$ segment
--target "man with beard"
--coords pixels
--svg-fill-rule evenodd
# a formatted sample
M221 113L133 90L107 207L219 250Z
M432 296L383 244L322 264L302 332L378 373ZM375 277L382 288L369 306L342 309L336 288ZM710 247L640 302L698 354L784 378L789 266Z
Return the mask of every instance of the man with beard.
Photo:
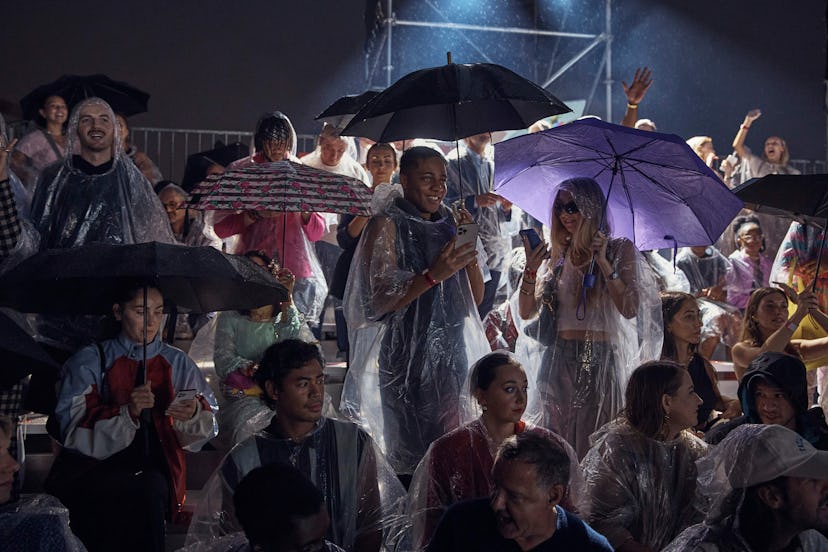
M686 528L665 550L669 552L758 552L795 551L806 552L827 549L828 541L823 534L828 528L828 452L817 450L800 435L780 425L745 424L734 429L710 454L699 460L699 482L702 498L710 505L705 522Z
M245 476L257 467L286 462L295 467L315 485L323 495L331 523L325 538L347 550L378 551L383 543L383 534L400 515L404 506L405 492L377 446L366 433L353 423L324 417L322 413L325 400L323 359L316 345L293 339L277 342L267 349L254 378L263 391L262 398L270 408L271 421L264 430L234 447L205 487L206 498L200 503L190 527L187 543L207 542L240 529L230 496Z
M535 433L525 432L510 437L500 446L493 468L494 491L491 497L461 502L449 508L440 522L427 550L431 552L463 550L494 551L528 550L541 551L613 551L606 538L595 531L579 518L559 506L567 488L570 470L569 458L565 450L557 443Z
M119 244L141 243L151 241L174 243L165 212L149 183L129 158L124 155L119 135L115 130L115 116L110 106L100 98L90 98L80 103L73 112L68 130L69 152L78 142L80 153L76 155L69 154L65 159L46 168L41 175L32 204L32 220L41 235L41 249L74 247L91 242Z

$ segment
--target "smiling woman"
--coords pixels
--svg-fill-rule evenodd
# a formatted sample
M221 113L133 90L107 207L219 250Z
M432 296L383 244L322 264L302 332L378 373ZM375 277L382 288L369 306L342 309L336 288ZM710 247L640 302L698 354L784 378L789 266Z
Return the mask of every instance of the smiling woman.
M732 354L737 378L741 379L751 361L764 352L784 352L798 357L806 361L826 356L828 352L828 337L812 339L790 339L803 319L809 314L823 329L828 329L828 317L819 309L817 298L811 290L807 289L798 294L784 285L785 290L774 288L759 288L752 293L745 310L742 340L733 346ZM789 298L796 302L796 310L788 317L788 302Z

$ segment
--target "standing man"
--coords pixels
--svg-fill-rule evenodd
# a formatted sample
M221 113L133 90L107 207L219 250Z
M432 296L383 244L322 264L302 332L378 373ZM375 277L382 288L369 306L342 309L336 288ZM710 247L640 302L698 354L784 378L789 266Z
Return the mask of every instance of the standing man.
M390 463L398 474L411 475L432 441L460 424L461 394L468 380L469 365L490 350L476 308L483 296L483 278L473 243L456 247L457 238L454 218L443 203L446 192L446 163L441 153L427 147L413 147L405 152L400 162L400 178L403 196L389 194L388 201L368 223L354 255L345 292L345 311L349 326L352 361L343 388L342 410L361 422L384 447ZM471 216L463 210L460 222L471 222Z
M319 169L359 179L367 185L371 182L368 173L353 157L347 153L350 139L343 138L336 127L325 123L318 137L318 144L315 150L300 159L303 164ZM315 242L316 251L329 289L330 289L336 264L343 250L338 244L336 235L339 219L338 215L327 213L322 215L325 219L326 229L319 241ZM336 326L338 357L344 358L347 350L347 330L341 300L332 296ZM323 309L320 318L316 337L321 339L325 313Z
M457 201L462 199L464 207L472 216L479 229L479 235L484 248L490 279L486 281L483 299L477 309L482 320L494 306L495 295L500 283L500 278L505 267L507 255L510 251L510 245L501 233L500 222L511 219L511 202L492 192L494 167L492 161L486 157L486 149L491 141L491 134L485 133L464 138L465 152L456 159L451 159L448 164L447 191L444 202L450 207Z
M73 112L68 131L69 151L73 150L73 143L79 143L79 154L69 155L61 162L50 165L42 173L33 199L31 217L41 236L41 249L74 247L91 242L126 244L154 241L174 243L167 216L151 185L129 158L124 155L119 134L115 131L115 116L110 106L99 98L90 98L80 103Z
M508 438L498 450L493 469L494 492L491 497L470 500L455 504L446 511L428 547L428 552L471 550L486 552L520 550L553 551L613 551L612 547L604 536L598 533L574 514L558 505L565 494L569 482L570 462L568 453L557 443L535 432L524 432Z

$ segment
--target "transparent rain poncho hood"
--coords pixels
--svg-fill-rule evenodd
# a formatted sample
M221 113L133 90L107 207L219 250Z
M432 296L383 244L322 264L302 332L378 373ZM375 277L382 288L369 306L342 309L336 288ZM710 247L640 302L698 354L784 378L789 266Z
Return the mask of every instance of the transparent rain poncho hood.
M91 242L126 244L154 241L175 243L164 209L149 183L132 161L124 155L113 112L107 103L98 98L90 98L77 105L71 115L68 130L68 154L61 164L54 164L42 172L32 204L32 220L41 235L41 248L55 248L72 247ZM76 166L79 158L71 154L79 140L78 129L81 110L89 106L103 107L112 121L113 142L112 149L113 154L111 167L100 174L88 174Z
M473 417L460 397L465 391L470 365L490 350L479 317L465 270L461 270L425 292L406 306L393 310L400 297L406 293L414 278L428 268L444 246L456 233L454 219L444 206L429 220L424 220L415 206L395 193L386 195L388 202L367 224L353 258L345 294L345 313L349 328L351 363L343 388L341 410L368 430L383 449L397 473L412 473L433 440Z
M364 539L383 545L383 549L394 549L404 524L405 490L372 439L354 424L322 417L312 432L299 442L277 435L275 421L264 431L244 441L232 449L206 484L189 529L186 545L207 544L242 529L235 516L232 495L237 483L254 468L274 462L289 463L304 473L323 494L331 522L326 538L348 550L353 550Z
M286 142L290 144L289 153L291 157L295 157L297 149L297 136L294 128L290 120L286 115L279 111L275 111L262 114L257 122L254 132L254 152L261 152L265 141L270 140L281 142Z
M701 520L703 516L695 497L697 471L695 461L706 453L707 444L685 430L674 440L662 441L646 437L622 418L608 424L594 436L594 444L581 463L586 483L584 498L579 509L581 516L597 531L606 537L615 549L631 538L653 550L661 550L685 528Z
M608 236L607 257L624 286L619 305L613 300L606 281L596 263L592 271L596 278L594 286L584 294L583 279L590 266L591 253L586 252L577 230L570 242L565 239L567 233L559 220L552 220L550 236L552 250L550 258L539 267L535 287L535 312L525 321L518 316L520 293L516 290L511 299L511 308L520 333L514 350L526 370L530 389L525 419L541 426L549 428L566 438L582 459L589 447L589 436L619 412L623 402L623 390L633 368L644 362L659 358L663 333L660 302L656 277L643 256L627 238L612 238L610 217L602 217L604 198L599 186L588 178L563 181L556 192L568 191L584 220L581 229L588 224ZM576 266L572 261L572 253L578 250L587 261ZM584 339L564 339L559 336L566 330L571 330Z
M811 464L816 454L825 455L825 452L818 452L801 437L792 431L777 425L744 424L734 429L709 454L697 461L698 475L698 495L708 511L703 521L686 529L664 550L671 552L696 551L749 552L753 550L743 537L747 532L759 530L772 530L766 519L762 528L749 527L755 519L740 519L751 487L786 475L804 477L828 477L828 471L822 458L822 466ZM816 531L808 530L798 535L802 551L825 550L828 545L828 541ZM803 469L812 473L796 473ZM811 466L804 469L805 461Z

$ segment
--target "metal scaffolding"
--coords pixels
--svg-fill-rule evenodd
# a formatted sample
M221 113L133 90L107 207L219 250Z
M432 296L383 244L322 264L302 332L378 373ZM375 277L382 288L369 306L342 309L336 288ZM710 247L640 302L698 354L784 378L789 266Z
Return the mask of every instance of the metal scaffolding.
M612 19L611 14L612 0L605 0L604 31L600 34L568 32L537 29L477 25L451 22L403 20L397 19L393 9L393 0L386 0L385 17L382 21L383 32L374 53L366 53L366 88L375 87L374 79L379 67L380 61L385 53L385 65L381 68L385 74L385 87L389 86L395 81L392 77L393 69L393 29L397 26L434 29L445 29L459 31L477 31L546 37L570 38L589 41L587 45L558 67L550 67L550 76L540 85L545 89L557 80L595 48L603 44L604 54L595 77L587 103L588 106L600 79L603 69L606 100L605 120L612 121L612 29ZM463 35L464 40L477 50L487 62L491 62L487 55L469 39ZM425 0L436 12L440 10L429 0Z

